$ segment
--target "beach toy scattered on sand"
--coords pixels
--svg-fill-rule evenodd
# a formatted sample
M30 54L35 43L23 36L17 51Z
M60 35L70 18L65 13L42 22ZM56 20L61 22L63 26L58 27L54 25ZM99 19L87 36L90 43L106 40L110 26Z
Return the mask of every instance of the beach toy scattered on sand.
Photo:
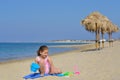
M63 75L66 76L71 76L75 73L71 72L64 72Z
M78 68L75 64L74 69L74 74L79 75L80 73L80 71L78 71Z
M33 62L30 67L30 68L32 72L36 72L40 67L37 63Z
M74 72L74 74L79 75L81 73L78 71L76 72Z

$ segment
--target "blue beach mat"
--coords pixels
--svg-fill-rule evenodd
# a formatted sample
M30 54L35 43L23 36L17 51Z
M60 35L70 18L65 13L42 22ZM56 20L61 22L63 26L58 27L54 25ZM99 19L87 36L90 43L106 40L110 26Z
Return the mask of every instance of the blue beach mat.
M29 79L33 79L42 77L44 77L39 74L41 73L36 73L36 72L40 67L37 63L33 62L30 66L30 68L31 72L35 72L30 74L29 74L23 77L25 80ZM61 73L62 74L44 74L44 76L56 76L61 77L65 75Z
M25 80L28 79L33 79L42 77L47 76L56 76L60 77L65 76L61 73L62 74L44 74L44 76L41 76L40 73L31 73L33 74L29 74L23 77Z

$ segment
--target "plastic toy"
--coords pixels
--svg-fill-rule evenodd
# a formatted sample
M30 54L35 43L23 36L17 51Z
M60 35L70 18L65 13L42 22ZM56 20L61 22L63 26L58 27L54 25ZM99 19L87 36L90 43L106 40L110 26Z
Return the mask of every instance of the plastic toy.
M64 72L63 75L66 76L71 76L75 73L71 72Z
M76 66L74 66L74 74L79 75L80 73L80 71L78 71L78 67Z
M40 67L37 63L34 62L32 63L30 68L32 72L36 72Z

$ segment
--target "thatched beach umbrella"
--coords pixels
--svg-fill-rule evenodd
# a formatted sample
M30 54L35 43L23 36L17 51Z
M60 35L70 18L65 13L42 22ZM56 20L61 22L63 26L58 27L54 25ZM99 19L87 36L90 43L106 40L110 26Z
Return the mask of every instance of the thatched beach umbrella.
M105 16L102 16L101 20L102 24L101 29L102 43L102 48L104 48L104 35L107 31L107 26L108 28L107 23L108 21L109 23L109 19Z
M86 27L85 28L86 30L91 32L95 32L96 40L96 49L100 49L100 33L101 31L102 39L102 47L104 47L104 34L107 32L109 35L109 42L111 42L112 37L112 33L115 32L119 31L118 30L118 28L115 24L114 26L111 21L105 16L104 16L98 12L94 12L90 14L89 14L85 19L81 21L82 25Z
M90 32L95 32L95 35L96 35L96 49L99 49L100 48L100 43L99 42L100 41L100 28L101 28L102 24L100 20L101 17L101 14L99 12L94 12L87 16L85 19L81 21L82 25L84 25L86 30L90 31ZM99 43L99 44L98 44Z
M102 16L101 20L103 25L101 27L102 41L102 47L104 47L104 40L103 42L104 37L103 36L105 32L106 34L106 31L109 35L109 45L110 47L112 43L113 44L112 34L113 32L117 32L119 29L116 24L115 26L106 16Z
M109 36L109 46L113 46L113 44L112 33L115 32L119 31L119 27L118 29L117 25L113 24L112 22L108 22L107 25L110 27L107 27L107 32Z
M97 28L94 21L91 19L85 19L81 21L82 25L84 25L86 30L90 32L95 32L97 37L98 33L97 35ZM96 42L96 48L98 48L98 46L97 42ZM96 38L96 41L98 40L97 39L99 38Z

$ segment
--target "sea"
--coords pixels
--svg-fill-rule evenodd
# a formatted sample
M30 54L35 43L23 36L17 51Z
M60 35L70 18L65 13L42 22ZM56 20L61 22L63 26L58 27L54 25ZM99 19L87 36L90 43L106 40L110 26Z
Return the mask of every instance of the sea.
M39 43L35 42L37 43L33 42L22 42L24 43L20 42L16 43L18 42L4 42L6 43L1 42L0 45L0 62L4 62L12 60L19 60L27 58L32 58L36 56L37 56L37 51L41 45L45 45L48 46L49 50L49 55L56 54L67 51L75 50L75 48L70 48L66 47L62 48L63 47L56 47L58 46L70 45L68 46L72 45L81 45L86 43L68 43L70 42L66 43L67 42L63 43L61 43L57 42L59 43L49 42L43 42ZM55 47L52 47L53 46Z

